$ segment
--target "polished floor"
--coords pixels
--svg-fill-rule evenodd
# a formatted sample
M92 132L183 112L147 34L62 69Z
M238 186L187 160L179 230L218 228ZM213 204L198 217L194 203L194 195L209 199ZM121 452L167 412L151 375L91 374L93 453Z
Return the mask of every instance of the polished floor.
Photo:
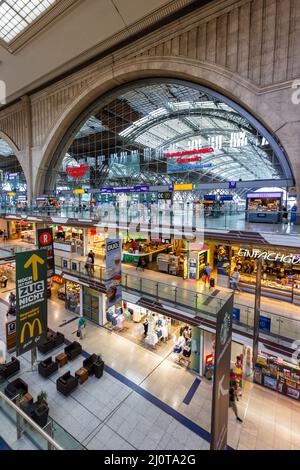
M82 362L82 358L77 358L62 369L49 380L44 380L34 371L30 370L29 355L23 355L21 374L34 394L45 388L49 396L50 414L55 420L88 448L121 449L205 449L209 447L207 433L210 429L212 383L203 378L190 403L185 405L184 400L196 377L193 372L176 363L172 353L166 352L165 356L146 350L128 339L88 322L82 344L84 351L101 353L109 370L99 382L93 377L77 388L67 399L56 391L55 381L58 376L69 369L74 372ZM231 447L238 449L300 449L300 403L246 381L243 394L238 404L243 423L238 423L229 409L229 423L228 442ZM74 340L77 323L77 317L65 310L63 302L53 297L49 302L49 325L52 329L62 331L69 340ZM5 305L0 303L1 336L3 339L5 316ZM60 348L54 354L59 354Z

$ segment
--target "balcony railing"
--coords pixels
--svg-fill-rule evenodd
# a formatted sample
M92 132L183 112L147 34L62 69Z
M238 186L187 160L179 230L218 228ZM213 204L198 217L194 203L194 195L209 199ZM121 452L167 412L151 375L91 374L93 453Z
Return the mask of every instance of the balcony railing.
M145 230L148 231L148 224L151 224L153 231L161 226L167 229L173 225L179 229L183 226L187 229L191 229L197 226L197 230L212 230L216 229L248 231L294 235L300 235L300 225L294 224L295 218L300 219L300 214L290 213L287 221L280 222L284 213L278 213L278 221L263 223L257 223L265 220L262 218L256 222L248 222L249 216L253 211L238 210L234 209L206 210L201 213L201 220L195 218L195 207L192 203L183 209L169 210L161 210L159 207L152 211L146 208L141 209L139 206L130 208L118 207L114 204L110 205L86 208L82 206L64 206L59 209L52 207L44 207L28 206L22 209L21 208L2 206L0 209L0 216L15 216L20 218L30 216L42 216L46 217L51 216L73 218L96 222L97 223L110 224L117 227L127 227L130 223L134 225L141 224L141 233L144 229L143 224L147 226ZM263 211L259 214L263 215Z
M134 274L123 273L122 279L123 291L135 293L142 297L158 302L162 305L171 308L175 308L188 315L194 317L204 320L216 321L216 316L218 312L232 293L224 290L215 296L195 290L191 290L171 285L167 283L154 281ZM300 320L290 318L263 310L261 310L260 315L270 320L270 331L265 330L260 332L260 338L269 340L277 344L289 347L295 340L300 339ZM89 274L85 267L85 263L64 258L56 255L55 258L55 265L63 271L79 275L91 280L97 281L103 285L105 282L105 266L94 266L94 272ZM253 334L254 314L254 308L249 306L244 305L238 302L234 302L234 306L240 310L240 316L239 320L234 320L234 328L242 334Z

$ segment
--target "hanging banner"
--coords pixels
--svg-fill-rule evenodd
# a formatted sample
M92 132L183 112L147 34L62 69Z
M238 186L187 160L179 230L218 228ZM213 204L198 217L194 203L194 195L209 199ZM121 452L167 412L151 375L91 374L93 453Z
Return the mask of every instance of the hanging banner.
M37 230L38 236L38 248L46 251L47 261L47 277L48 279L55 275L55 270L54 254L53 243L53 232L51 228L43 228Z
M16 321L16 338L17 356L21 355L30 350L33 349L39 339L47 334L47 258L45 250L38 250L28 252L16 253L16 304L17 308Z
M107 305L107 309L113 306L122 301L122 263L121 265L122 257L122 241L119 239L106 239L106 281Z
M214 374L213 393L212 412L211 429L211 450L227 450L227 444L228 419L229 397L230 371L231 352L232 332L233 299L233 295L228 299L219 312L217 318L215 352Z

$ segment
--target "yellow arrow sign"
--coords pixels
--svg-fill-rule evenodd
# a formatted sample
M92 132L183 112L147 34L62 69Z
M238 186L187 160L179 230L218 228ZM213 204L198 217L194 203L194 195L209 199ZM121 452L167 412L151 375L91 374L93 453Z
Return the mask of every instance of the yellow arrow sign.
M37 255L35 254L33 254L27 261L24 265L25 270L26 269L30 267L32 264L33 280L36 281L38 280L38 264L44 264L45 262L44 260Z

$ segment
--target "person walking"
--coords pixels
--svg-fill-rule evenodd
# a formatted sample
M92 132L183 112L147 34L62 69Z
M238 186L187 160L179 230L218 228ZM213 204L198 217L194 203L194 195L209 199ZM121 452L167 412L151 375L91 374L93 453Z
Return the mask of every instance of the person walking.
M282 218L284 223L288 223L288 211L286 207L284 205L282 208Z
M209 263L206 263L204 270L203 280L206 286L206 283L210 284L211 269Z
M79 336L81 340L84 338L84 330L86 326L86 321L84 317L83 316L79 318L78 327ZM77 335L78 337L78 334Z
M236 267L235 266L234 271L231 280L231 286L234 291L240 291L239 286L238 288L239 276L238 268Z
M4 242L8 240L8 236L7 231L8 230L4 229L3 234L3 240Z
M88 275L92 275L94 269L93 262L93 258L90 254L89 252L86 262L85 267L87 271Z
M233 411L236 417L237 421L242 422L244 421L238 416L238 410L236 402L240 400L238 400L237 389L237 384L235 384L229 388L229 407L232 408Z
M95 255L93 251L91 249L88 256L91 258L91 270L94 274L95 269L94 268L95 259Z

